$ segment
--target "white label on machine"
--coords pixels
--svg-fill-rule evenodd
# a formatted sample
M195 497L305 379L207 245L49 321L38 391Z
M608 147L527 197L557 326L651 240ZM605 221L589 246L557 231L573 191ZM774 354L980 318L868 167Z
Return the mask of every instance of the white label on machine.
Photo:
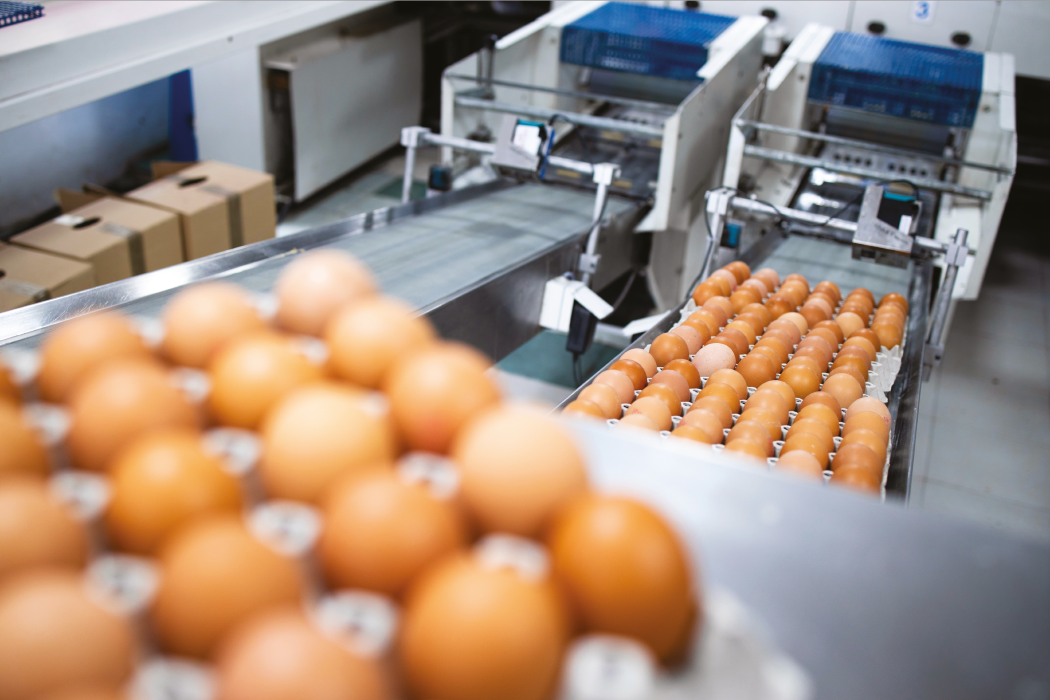
M912 4L910 18L913 23L922 24L932 24L933 20L935 5L935 0L915 0Z
M902 215L899 224L898 229L905 234L909 234L911 229L912 222L913 218L909 215Z
M542 145L542 138L540 134L540 127L533 125L528 125L518 124L515 129L512 141L514 145L522 149L531 155L535 155L539 153L540 146Z

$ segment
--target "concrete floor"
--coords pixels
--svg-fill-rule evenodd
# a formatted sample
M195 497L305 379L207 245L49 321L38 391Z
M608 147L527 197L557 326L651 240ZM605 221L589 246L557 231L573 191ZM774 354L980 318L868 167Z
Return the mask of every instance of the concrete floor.
M1042 242L1040 197L1018 192L1015 186L978 301L958 303L942 363L922 390L910 506L982 523L1026 537L1050 542L1050 247ZM287 218L278 228L280 236L397 203L404 164L403 156L393 156L316 198ZM571 365L560 335L542 334L505 359L493 370L508 396L554 405L571 392ZM424 183L429 165L437 160L438 150L422 151L413 176ZM593 360L582 368L587 376L604 364L604 350L596 347Z

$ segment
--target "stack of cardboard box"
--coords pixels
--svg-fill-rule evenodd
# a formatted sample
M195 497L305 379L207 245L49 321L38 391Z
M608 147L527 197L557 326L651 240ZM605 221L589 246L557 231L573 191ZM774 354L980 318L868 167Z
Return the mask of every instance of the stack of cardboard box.
M272 238L275 234L276 216L272 175L212 161L194 163L154 163L154 182L120 196L97 186L85 185L83 191L60 190L56 193L63 215L11 238L8 245L0 243L0 312L221 252L231 248Z

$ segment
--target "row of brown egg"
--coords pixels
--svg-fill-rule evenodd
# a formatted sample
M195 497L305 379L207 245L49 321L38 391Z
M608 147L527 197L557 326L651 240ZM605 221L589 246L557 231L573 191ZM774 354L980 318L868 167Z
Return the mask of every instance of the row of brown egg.
M818 476L831 465L840 471L834 479L868 490L879 490L888 439L889 410L877 399L863 398L879 338L866 328L842 328L834 311L843 303L848 313L860 297L872 301L868 290L854 290L844 301L836 284L824 281L811 290L804 277L790 274L781 284L774 270L759 270L752 278L746 264L735 262L712 275L694 290L693 301L702 305L673 330L655 339L646 354L637 349L629 351L593 382L566 410L609 418L620 416L611 392L597 384L617 388L624 414L621 422L654 430L675 428L671 435L715 445L724 442L726 449L759 459L783 455L779 466ZM886 430L882 440L877 484L872 478L857 478L850 467L857 451L849 446L859 438L852 437L840 459L836 451L843 414L856 403L853 415L872 412ZM652 401L631 402L623 374L637 375L633 380ZM679 399L683 382L693 390L692 404L683 398L684 417L675 406L676 396L665 387L679 388ZM651 364L646 382L641 368ZM798 408L801 419L797 428L793 422ZM765 296L759 284L774 292ZM848 327L854 321L848 316L842 319ZM682 357L684 340L689 363ZM804 433L816 431L818 440Z
M628 637L662 663L681 658L701 617L698 588L680 541L660 515L635 500L592 493L581 454L561 425L541 412L502 403L484 357L470 348L437 340L430 326L400 302L377 295L370 273L348 255L307 253L287 267L275 287L278 309L272 321L235 285L208 282L175 295L162 313L163 338L152 347L126 316L113 312L82 317L55 328L43 341L34 373L0 372L0 547L0 697L20 700L91 687L107 698L123 697L135 663L157 651L213 665L217 696L224 700L333 697L391 698L405 687L416 697L518 697L542 700L553 694L568 646L583 633ZM123 609L97 605L100 569L118 590L137 570L156 583L131 622ZM38 397L58 403L44 411L69 420L50 445L38 429ZM661 548L662 569L646 571L647 588L619 585L639 579L639 546ZM171 373L201 370L207 387L195 400L173 383ZM388 628L380 644L346 623L349 614ZM593 524L611 516L624 526L614 533ZM86 516L84 491L94 491L95 513ZM158 648L135 643L139 625Z

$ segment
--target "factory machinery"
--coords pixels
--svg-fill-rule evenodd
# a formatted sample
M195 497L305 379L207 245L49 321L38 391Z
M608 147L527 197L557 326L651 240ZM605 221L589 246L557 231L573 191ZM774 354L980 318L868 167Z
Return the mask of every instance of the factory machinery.
M911 308L898 377L887 396L895 424L887 494L907 497L923 357L935 356L950 318L951 300L976 296L1010 184L1015 156L1010 57L952 52L968 80L953 96L900 106L885 71L849 72L851 55L877 63L880 52L928 50L893 42L855 49L856 38L811 25L800 35L771 73L761 74L763 18L729 18L659 9L706 32L691 69L594 48L595 37L654 8L576 3L561 7L445 72L441 134L410 126L402 134L410 156L423 147L441 147L454 182L489 169L500 175L490 181L230 251L0 315L0 353L34 349L48 329L68 318L108 307L151 320L175 292L198 281L221 278L265 295L284 266L299 252L324 246L350 252L372 268L385 293L403 298L429 317L443 337L471 343L498 361L538 332L544 307L566 327L578 305L595 317L603 311L591 293L635 265L633 240L652 235L646 278L659 307L670 311L634 343L640 347L678 321L696 281L732 258L836 282L845 290L864 285L876 294L905 290ZM1050 622L1045 605L1050 576L1046 547L787 477L734 466L709 449L586 423L570 423L600 488L636 493L658 506L677 524L710 586L729 588L764 620L780 648L806 668L815 697L1041 697L1050 655ZM887 226L881 213L888 194L907 198L917 216Z

